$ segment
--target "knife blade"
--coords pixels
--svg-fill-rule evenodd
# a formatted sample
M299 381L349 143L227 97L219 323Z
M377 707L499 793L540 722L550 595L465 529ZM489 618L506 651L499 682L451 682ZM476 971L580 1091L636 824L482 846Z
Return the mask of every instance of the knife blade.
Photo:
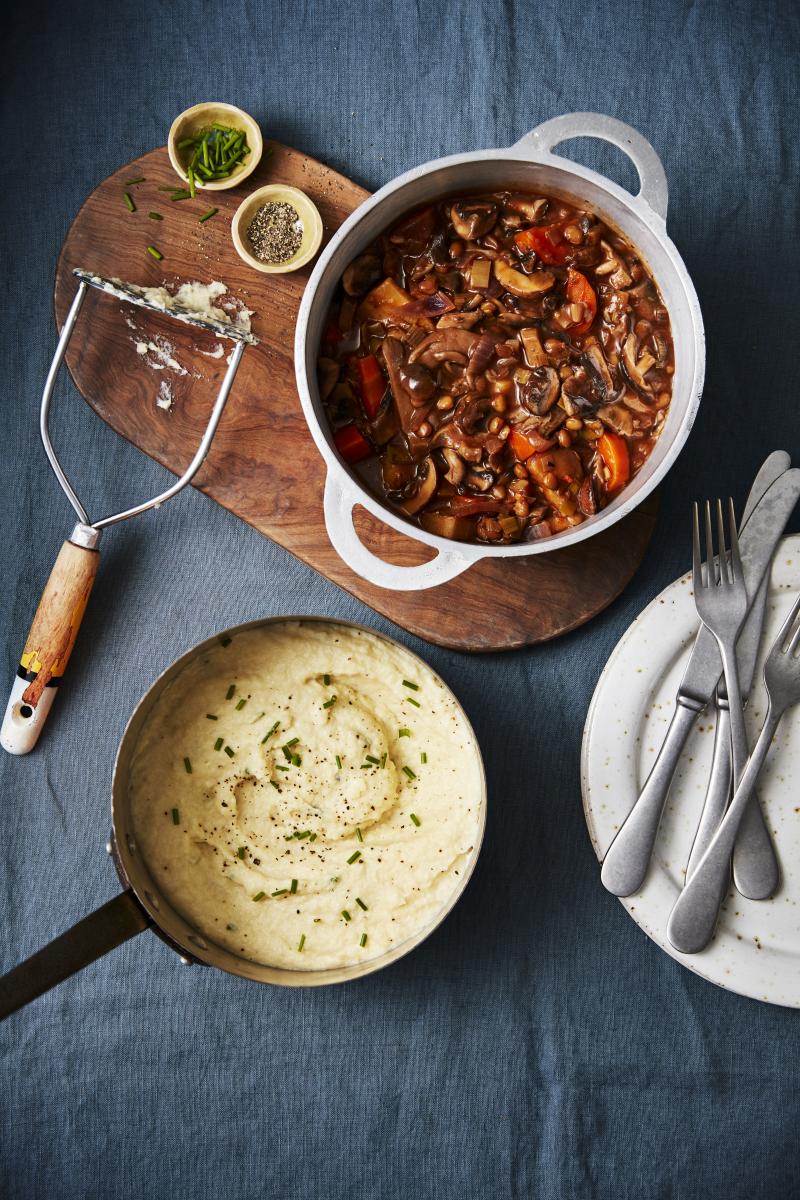
M711 841L730 801L733 770L728 696L723 675L717 687L717 716L710 774L699 823L686 868L686 880L691 877ZM778 862L755 792L751 801L752 811L743 822L736 845L734 857L734 874L737 890L753 899L763 899L775 892L779 876ZM736 646L742 697L745 704L751 690L762 631L769 584L769 571L763 578ZM765 460L753 483L744 509L740 530L744 527L752 512L769 486L791 466L790 456L786 452L776 451Z
M713 635L702 624L678 690L672 720L652 770L637 800L612 842L603 861L601 879L607 890L618 896L628 896L638 891L646 875L668 791L685 743L698 715L703 711L714 692L722 673L720 654ZM800 469L792 468L785 472L768 488L743 527L739 544L751 607L787 521L800 496Z

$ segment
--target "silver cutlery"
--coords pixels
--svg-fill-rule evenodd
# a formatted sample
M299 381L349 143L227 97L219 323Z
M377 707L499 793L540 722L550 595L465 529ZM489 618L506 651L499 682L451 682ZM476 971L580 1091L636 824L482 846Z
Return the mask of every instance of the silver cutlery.
M605 855L601 876L604 886L615 895L628 896L636 892L644 881L669 788L686 741L698 715L705 709L719 681L722 667L719 650L712 634L701 625L676 697L676 705L672 720L652 770L636 802ZM786 523L800 495L800 470L792 468L780 475L766 490L742 528L739 544L749 600L754 598L770 568L771 560ZM754 820L763 821L757 808Z
M693 508L692 546L694 599L696 610L704 625L715 636L722 660L730 726L734 787L738 786L748 755L748 749L736 647L748 610L748 598L739 549L733 501L728 501L728 540L730 544L730 558L726 546L726 533L722 502L718 499L715 506L716 514L718 552L715 560L711 505L707 500L704 507L705 561L701 551L699 508L696 502Z
M730 725L727 694L723 678L717 686L714 742L709 780L698 827L687 864L686 877L690 878L708 846L726 810L732 795L732 763ZM773 894L779 883L778 862L771 839L757 811L748 809L734 847L733 858L733 878L738 891L750 899L764 899ZM752 688L758 651L761 639L769 582L768 573L762 581L737 643L736 649L742 697L745 704ZM740 531L768 486L791 466L790 456L785 451L777 451L768 456L756 476L745 505Z
M789 707L800 701L800 661L796 652L800 642L800 598L798 598L769 653L764 668L768 705L765 721L743 775L729 807L700 863L680 894L674 906L667 925L667 935L674 948L684 954L697 953L705 948L713 934L728 873L730 857L740 824L748 807L752 793L782 716Z
M725 683L722 679L717 688L717 708L711 768L700 820L687 864L686 877L690 878L703 856L727 808L732 795L733 778L729 708ZM736 888L744 896L753 900L763 900L774 894L779 884L780 872L774 847L763 820L756 793L745 814L733 851L733 877ZM736 645L742 701L745 705L752 688L769 586L769 575L763 579ZM790 463L786 454L786 467Z

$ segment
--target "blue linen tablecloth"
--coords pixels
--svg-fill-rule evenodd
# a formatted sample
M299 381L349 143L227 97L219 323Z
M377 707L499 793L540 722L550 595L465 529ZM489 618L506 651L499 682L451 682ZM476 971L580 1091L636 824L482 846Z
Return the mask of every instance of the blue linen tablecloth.
M799 1195L799 1014L728 995L678 966L644 936L602 886L581 813L578 761L583 718L604 661L631 620L687 563L687 497L732 493L740 504L759 461L780 446L800 457L798 258L798 5L773 2L473 2L344 4L118 0L57 4L16 5L6 32L2 239L4 401L2 475L7 582L0 593L5 677L10 685L26 629L58 546L71 527L70 511L47 468L37 435L37 403L54 342L51 288L57 252L78 206L102 177L163 140L172 117L193 101L223 97L252 111L267 134L299 147L372 188L427 158L510 143L542 120L568 110L604 111L637 126L662 155L670 185L670 230L697 285L708 333L707 387L694 433L663 488L660 524L643 566L621 600L587 627L550 645L511 655L469 658L414 641L195 492L110 534L68 684L38 751L27 760L1 756L0 887L4 970L117 892L107 855L110 769L127 716L155 675L187 646L226 625L281 611L333 614L384 628L427 657L463 700L483 746L491 794L487 837L475 877L454 913L424 946L389 970L355 984L313 992L270 989L199 967L185 968L156 937L145 934L33 1004L1 1027L0 1192L4 1197L300 1197L307 1200L497 1197L760 1200ZM95 515L161 488L167 475L99 423L64 376L57 391L56 443ZM633 188L634 171L620 153L588 142L564 150Z

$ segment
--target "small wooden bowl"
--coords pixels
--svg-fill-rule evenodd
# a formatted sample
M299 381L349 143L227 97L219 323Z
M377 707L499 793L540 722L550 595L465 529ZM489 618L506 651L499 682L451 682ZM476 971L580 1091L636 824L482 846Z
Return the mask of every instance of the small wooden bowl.
M237 129L244 129L250 151L244 162L238 165L227 179L203 182L195 178L196 188L210 191L225 190L239 185L254 171L261 158L263 150L263 140L259 126L251 116L235 106L220 102L205 102L190 107L174 119L169 132L167 147L171 165L182 180L188 183L188 176L176 145L187 136L191 136L216 122Z
M233 243L242 260L261 273L290 273L306 264L318 253L323 233L322 220L319 211L307 195L299 189L287 185L271 184L259 188L244 200L234 215L231 226ZM251 252L247 229L259 207L269 202L290 204L297 211L303 226L303 234L300 246L292 257L283 262L277 263L262 262Z

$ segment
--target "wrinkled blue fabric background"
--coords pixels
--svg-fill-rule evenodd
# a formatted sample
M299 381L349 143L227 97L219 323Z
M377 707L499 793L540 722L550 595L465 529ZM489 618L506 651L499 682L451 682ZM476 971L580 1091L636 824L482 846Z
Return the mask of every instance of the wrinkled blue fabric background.
M489 831L475 877L457 910L424 946L389 970L355 984L321 991L277 991L180 962L156 937L146 933L18 1014L1 1028L0 1194L6 1197L300 1197L307 1200L497 1197L768 1200L798 1194L800 1015L726 994L682 969L648 941L602 886L581 813L578 760L582 724L599 672L616 641L645 603L687 566L687 497L732 492L739 502L765 453L782 446L800 458L798 403L798 62L800 19L797 3L637 2L346 4L118 0L41 4L16 5L6 34L2 221L3 513L6 582L0 593L5 678L10 683L37 597L72 518L37 442L37 403L54 342L52 283L57 251L82 200L105 175L164 139L173 114L198 99L226 98L252 111L264 129L374 188L411 165L444 154L508 144L542 120L567 110L601 110L635 124L661 153L670 183L670 230L698 287L709 339L706 395L690 441L663 488L659 527L643 567L621 600L586 628L548 646L503 657L464 658L397 634L439 669L465 704L484 748L490 787ZM70 682L37 753L28 759L0 758L0 892L4 969L116 893L117 881L106 853L111 765L126 718L154 676L182 650L224 625L282 611L336 614L398 631L195 492L108 535L98 584L70 670ZM93 514L159 489L167 476L99 423L63 376L57 396L56 440ZM634 171L617 151L576 142L564 151L634 187Z

